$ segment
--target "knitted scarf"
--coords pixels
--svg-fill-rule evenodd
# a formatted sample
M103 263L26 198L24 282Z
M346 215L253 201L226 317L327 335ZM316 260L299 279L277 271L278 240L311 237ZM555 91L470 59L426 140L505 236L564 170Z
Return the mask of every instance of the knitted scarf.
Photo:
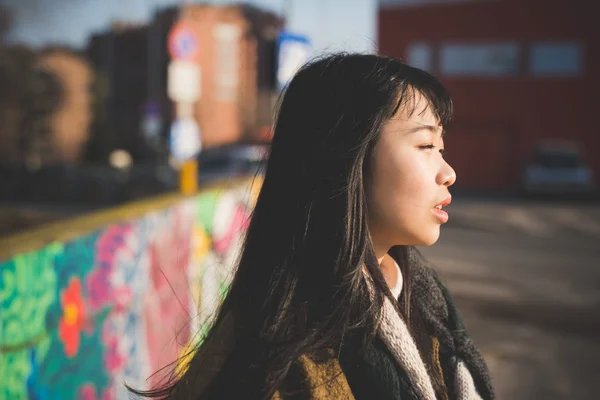
M415 342L404 321L387 296L383 306L380 333L381 338L400 367L407 372L413 383L417 392L422 400L436 400L436 396L428 373ZM459 360L455 377L455 399L460 400L482 400L475 387L474 381L464 362ZM369 276L365 276L369 290L374 290L372 281ZM399 289L395 286L393 293L396 298L400 294Z

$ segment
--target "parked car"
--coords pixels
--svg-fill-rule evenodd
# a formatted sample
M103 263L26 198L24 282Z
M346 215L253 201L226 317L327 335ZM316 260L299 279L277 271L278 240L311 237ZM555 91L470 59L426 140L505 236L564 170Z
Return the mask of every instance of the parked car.
M549 144L539 144L534 151L533 161L525 167L523 178L523 189L526 195L565 195L590 194L594 192L596 188L592 171L583 161L582 152L580 145L569 143L559 143Z

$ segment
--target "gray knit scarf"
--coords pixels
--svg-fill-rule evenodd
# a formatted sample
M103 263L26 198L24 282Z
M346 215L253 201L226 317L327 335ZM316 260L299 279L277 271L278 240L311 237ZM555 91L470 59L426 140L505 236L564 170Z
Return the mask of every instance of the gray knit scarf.
M380 335L383 342L387 347L400 367L407 372L413 383L417 392L422 400L436 400L436 396L428 373L415 342L404 321L387 296L384 301L380 331ZM456 392L452 398L459 400L482 400L476 389L472 376L463 361L459 361L455 375L455 388ZM373 283L370 277L365 276L369 289L373 290ZM393 293L396 298L401 293Z

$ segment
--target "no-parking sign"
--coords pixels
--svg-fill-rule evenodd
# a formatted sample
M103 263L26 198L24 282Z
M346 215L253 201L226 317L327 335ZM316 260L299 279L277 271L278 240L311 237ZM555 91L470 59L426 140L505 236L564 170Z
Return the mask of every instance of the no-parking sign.
M172 29L169 34L168 43L169 54L173 60L190 61L198 62L199 54L199 45L197 35L193 27L188 24L190 23L178 22Z

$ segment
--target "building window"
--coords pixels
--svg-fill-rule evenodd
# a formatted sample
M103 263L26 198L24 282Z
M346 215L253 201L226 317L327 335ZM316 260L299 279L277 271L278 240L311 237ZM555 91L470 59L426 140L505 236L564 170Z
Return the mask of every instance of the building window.
M489 43L485 44L446 44L442 46L440 53L440 74L448 76L468 76L497 77L514 76L519 73L520 55L520 48L518 44L514 43Z
M240 78L241 39L242 35L241 29L237 26L232 24L222 23L215 26L213 33L216 43L215 42L216 55L215 59L216 65L216 71L217 97L220 102L235 102Z
M546 77L575 77L581 75L582 71L582 67L583 49L581 43L571 42L560 42L556 43L541 43L532 45L530 53L530 72L533 76Z
M406 53L407 59L407 63L412 66L423 70L431 72L433 67L433 58L432 49L430 45L425 43L412 43L408 48Z

